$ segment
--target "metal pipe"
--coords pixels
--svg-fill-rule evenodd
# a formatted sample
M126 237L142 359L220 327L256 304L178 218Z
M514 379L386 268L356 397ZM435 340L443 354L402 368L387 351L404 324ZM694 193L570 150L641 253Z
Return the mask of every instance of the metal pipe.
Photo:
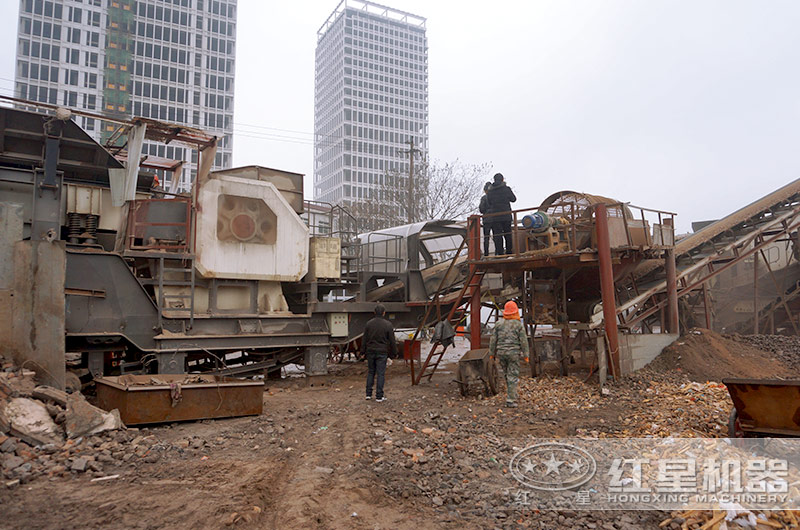
M668 332L673 333L679 333L679 322L678 303L677 284L676 261L674 248L667 248L665 254L666 289L668 301L667 306L667 316Z
M618 378L620 371L619 344L614 286L614 281L606 205L602 203L595 206L595 223L598 252L599 270L602 298L605 330L608 341L608 352L612 362L613 372Z
M480 217L472 215L468 219L468 259L470 262L470 275L473 279L476 275L477 269L476 261L480 259L480 245L481 241L480 224ZM481 348L481 319L480 315L481 307L481 291L478 286L473 292L470 302L470 340L472 349L476 349Z

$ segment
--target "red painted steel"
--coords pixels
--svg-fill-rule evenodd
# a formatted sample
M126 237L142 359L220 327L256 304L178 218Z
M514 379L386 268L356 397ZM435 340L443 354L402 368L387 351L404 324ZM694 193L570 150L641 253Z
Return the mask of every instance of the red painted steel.
M480 259L481 249L481 220L480 216L470 216L468 220L467 240L468 248L468 258L470 261L470 276L476 278L477 266L474 262ZM481 349L481 293L480 284L479 282L477 288L473 289L470 304L470 340L472 349Z
M614 378L618 378L621 372L615 296L614 281L606 205L598 202L595 206L595 219L600 281L603 307L605 332L608 342L608 350L611 360Z

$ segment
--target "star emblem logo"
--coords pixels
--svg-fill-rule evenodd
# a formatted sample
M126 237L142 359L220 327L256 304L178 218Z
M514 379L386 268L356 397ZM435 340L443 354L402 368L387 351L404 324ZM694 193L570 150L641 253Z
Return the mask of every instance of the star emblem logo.
M550 455L550 459L544 462L546 468L545 475L549 475L553 473L557 475L561 475L559 470L560 466L565 463L562 461L556 460L554 455L552 452Z

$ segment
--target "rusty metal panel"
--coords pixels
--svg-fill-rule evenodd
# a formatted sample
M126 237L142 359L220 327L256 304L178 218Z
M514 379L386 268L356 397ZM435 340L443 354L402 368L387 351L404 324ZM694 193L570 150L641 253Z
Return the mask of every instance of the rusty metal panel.
M741 428L745 433L778 434L794 436L800 435L800 381L767 380L759 379L726 379L722 381L726 386L736 409Z
M263 381L245 381L204 374L176 375L159 374L155 375L128 375L96 379L98 406L105 410L118 409L125 425L132 425L255 415L261 414L263 406Z

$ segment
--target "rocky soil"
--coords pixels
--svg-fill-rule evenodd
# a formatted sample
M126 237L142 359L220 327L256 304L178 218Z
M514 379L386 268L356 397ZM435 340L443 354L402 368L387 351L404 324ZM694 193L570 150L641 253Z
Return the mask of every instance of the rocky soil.
M694 382L679 370L650 367L609 386L603 394L595 380L584 381L586 374L563 377L521 378L519 408L507 409L503 397L460 396L450 365L439 370L431 383L412 387L404 364L396 362L388 369L386 402L363 401L364 365L351 363L335 366L329 387L306 387L299 378L267 382L262 416L178 424L108 432L71 439L58 446L38 448L9 436L0 445L4 484L0 484L1 528L160 528L173 526L211 528L458 528L580 528L613 530L647 528L681 528L688 519L662 512L535 511L514 497L519 486L507 470L511 455L535 439L554 437L725 436L731 404L724 387L715 381ZM699 528L705 521L689 519L686 528Z

